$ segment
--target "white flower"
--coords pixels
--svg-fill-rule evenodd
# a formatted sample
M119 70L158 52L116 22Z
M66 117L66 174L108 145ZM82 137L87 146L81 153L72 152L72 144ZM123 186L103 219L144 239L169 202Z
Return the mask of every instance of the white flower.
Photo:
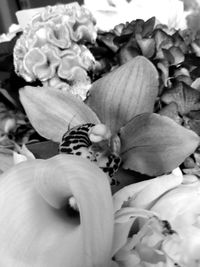
M189 175L182 176L180 173L175 173L159 177L128 186L117 192L114 196L115 222L115 238L113 248L113 252L114 258L120 267L138 266L153 267L151 266L168 267L174 266L189 267L198 267L200 263L200 186L200 182L195 176Z

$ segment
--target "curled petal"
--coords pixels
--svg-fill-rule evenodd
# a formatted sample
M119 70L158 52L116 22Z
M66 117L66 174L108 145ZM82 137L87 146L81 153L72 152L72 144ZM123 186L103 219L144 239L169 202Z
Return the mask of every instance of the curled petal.
M59 25L54 25L54 26L49 33L48 38L49 42L56 46L57 47L62 48L60 49L65 49L70 47L71 43L70 36L69 37L69 32L66 26L62 24L57 24Z
M25 55L24 60L24 65L25 75L29 75L31 80L34 80L35 78L35 76L33 70L33 66L35 66L35 64L42 65L44 65L46 62L46 58L44 54L43 54L39 48L36 48L32 49Z
M58 73L59 77L60 77L69 81L87 81L89 78L86 71L82 68L75 63L77 63L76 58L72 57L73 58L68 57L64 60L62 60L61 64L59 67Z
M87 41L86 40L90 42L94 42L96 38L97 34L96 33L92 28L93 28L93 24L91 28L91 26L86 24L87 25L82 25L78 26L74 34L74 38L72 39L77 40L83 40ZM92 31L90 30L93 30L93 34L91 34Z
M79 11L74 14L74 24L72 21L72 26L70 27L71 37L73 41L78 42L83 42L81 43L88 42L94 42L97 36L97 31L95 26L96 22L96 21L92 14L88 9L83 6L81 6Z
M60 60L58 56L56 53L54 48L46 46L45 45L42 49L36 48L31 49L25 56L24 59L24 65L25 75L30 75L31 80L35 80L37 78L41 80L42 81L52 78L55 74L56 70L56 68L59 64Z
M66 266L66 262L70 262L70 267L80 267L84 266L91 267L105 267L109 266L111 252L113 229L113 225L112 202L110 188L106 177L101 170L87 160L84 160L79 157L66 155L60 155L48 160L40 160L28 161L17 165L9 171L4 173L1 177L0 200L1 215L0 220L0 237L1 241L0 254L0 261L1 265L6 267L15 266L53 267L57 266L62 267ZM72 216L68 211L70 211L68 204L71 197L75 198L78 208L78 212L76 216Z
M64 79L71 81L84 81L88 79L87 72L89 70L93 67L95 60L93 56L88 49L84 46L73 45L68 51L64 52L63 53L64 56L62 57L60 65L58 69L58 76ZM77 69L79 74L77 74L76 75Z
M44 45L41 49L42 53L44 53L46 57L46 61L44 65L42 65L36 64L33 68L35 76L39 78L42 81L44 81L54 77L55 74L58 66L60 63L60 59L58 49L50 45ZM48 74L45 75L45 72L46 73ZM44 75L43 73L44 72Z

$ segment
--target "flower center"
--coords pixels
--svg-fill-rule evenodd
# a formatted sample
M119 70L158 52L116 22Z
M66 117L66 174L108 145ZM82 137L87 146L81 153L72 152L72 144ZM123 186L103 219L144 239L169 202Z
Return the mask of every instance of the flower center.
M87 123L74 127L65 133L59 146L59 152L64 153L76 155L86 158L95 163L107 174L110 179L117 171L121 163L121 159L119 155L121 146L120 139L118 135L112 136L110 129L106 125L102 124L98 124L96 125L91 123ZM110 181L112 185L117 183L113 177Z

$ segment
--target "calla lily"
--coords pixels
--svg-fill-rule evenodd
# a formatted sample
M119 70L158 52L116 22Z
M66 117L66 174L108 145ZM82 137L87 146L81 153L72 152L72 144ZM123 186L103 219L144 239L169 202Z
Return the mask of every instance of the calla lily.
M115 238L113 250L116 260L120 266L174 266L174 265L187 267L188 266L198 266L200 245L199 209L200 183L197 177L191 175L173 174L163 176L125 187L119 191L114 196L115 216L116 220L115 227Z
M110 189L106 175L93 164L86 160L76 156L68 155L59 155L47 160L41 160L37 159L20 163L4 173L0 176L0 207L1 211L0 222L0 238L1 242L0 251L0 265L6 267L15 266L50 267L61 266L80 267L84 266L91 267L110 267L111 250L113 234L113 207ZM78 211L73 210L69 205L75 203Z
M13 151L9 149L1 148L0 151L0 174L4 172L6 170L13 166Z
M61 152L65 152L91 158L103 169L109 170L107 164L111 164L111 168L115 168L115 172L118 166L113 167L112 162L116 157L120 157L122 161L122 167L128 169L154 176L160 175L171 171L182 163L186 157L193 153L199 143L199 137L193 132L179 125L169 118L153 113L155 103L158 92L158 75L156 70L152 63L142 56L138 56L95 82L93 84L88 98L86 104L68 93L54 90L51 88L39 87L35 88L28 86L20 90L20 100L34 128L43 136L56 142L61 143ZM99 138L92 139L92 130L96 132L97 127L101 133L96 133ZM112 159L109 159L109 155L112 155ZM72 147L76 147L75 151ZM84 138L82 135L84 131Z

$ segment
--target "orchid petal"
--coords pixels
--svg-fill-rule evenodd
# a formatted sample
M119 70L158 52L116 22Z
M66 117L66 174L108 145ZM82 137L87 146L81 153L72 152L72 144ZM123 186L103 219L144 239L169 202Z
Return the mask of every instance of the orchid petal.
M124 125L136 115L146 112L153 112L154 103L158 93L158 74L153 64L144 57L138 56L97 81L93 83L87 103L96 113L99 116L100 120L110 128L112 132L118 131L120 127Z
M0 265L5 267L16 266L25 267L29 266L36 267L63 267L70 262L70 267L108 267L110 263L113 229L113 211L111 194L108 180L105 174L92 163L77 156L65 155L59 155L48 160L36 160L23 162L1 175L0 198L0 207L1 211L0 224L0 238L1 242L0 251ZM67 205L68 201L71 197L75 198L79 211L79 216L69 216Z
M171 119L165 116L161 116L155 113L151 114L146 113L137 116L128 123L125 127L121 128L120 134L122 145L121 157L124 162L123 167L126 169L130 169L153 176L161 175L171 171L178 166L191 154L195 151L199 143L199 136L192 131L185 128L179 125Z
M36 87L26 86L20 90L20 99L23 106L30 121L35 129L43 136L56 142L60 142L64 133L70 128L80 124L89 123L87 122L95 123L99 123L99 120L94 112L86 105L80 100L76 98L70 94L62 91L47 87Z

